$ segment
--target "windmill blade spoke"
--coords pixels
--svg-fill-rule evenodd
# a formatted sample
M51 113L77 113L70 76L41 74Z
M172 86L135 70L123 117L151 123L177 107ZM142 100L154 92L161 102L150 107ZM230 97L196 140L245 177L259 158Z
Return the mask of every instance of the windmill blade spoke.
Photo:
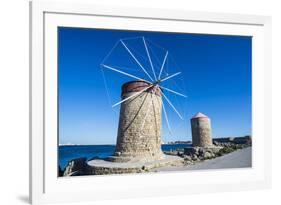
M134 37L130 37L119 39L122 40L132 40L136 39L143 38L143 36L138 36Z
M139 80L144 81L150 83L152 83L148 81L143 79L131 74L125 72L112 67L107 65L101 64L101 66L102 66L109 69L122 74L133 78Z
M150 79L152 81L154 80L152 78L146 70L137 59L126 45L122 40L120 40L122 44L126 49L132 57L136 62L142 69L145 73Z
M180 96L187 98L187 96L185 95L180 93L168 88L162 86L158 86L161 88L168 91Z
M103 60L101 63L102 64L106 61L113 52L114 50L118 45L120 41L117 41L113 47Z
M161 92L162 94L168 103L173 109L179 117L179 118L183 120L183 118L179 113L172 103L171 102L161 90Z
M164 66L168 55L168 51L167 51L164 58L160 71L158 77L158 79L160 79Z
M171 135L171 132L172 134L171 129L168 118L164 104L163 102L162 104L163 110L165 119L167 124L168 130Z
M164 103L162 101L162 106L164 114L165 119L168 129L169 133L171 134L171 132L172 134L171 129L168 118L165 107ZM157 102L160 108L160 103L158 98L157 97Z
M178 75L182 73L180 72L178 72L173 74L169 76L167 76L167 77L160 80L160 82L163 82Z
M151 93L150 96L151 98L149 102L150 103L148 107L147 108L143 121L141 126L141 130L143 130L144 125L149 112L150 112L150 109L153 103L152 104L153 98L151 97Z
M138 95L142 93L153 86L155 86L153 84L145 88L140 91L136 92L136 93L126 98L119 102L118 102L111 107L114 107L132 98L137 96Z
M154 67L152 63L152 62L149 51L148 50L146 42L144 37L143 36L143 40L147 55L152 69L155 80L156 81L157 80L155 72Z

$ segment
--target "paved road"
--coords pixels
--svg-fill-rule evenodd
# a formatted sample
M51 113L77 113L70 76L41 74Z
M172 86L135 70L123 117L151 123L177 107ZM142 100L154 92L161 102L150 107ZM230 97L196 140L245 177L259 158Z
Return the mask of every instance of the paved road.
M179 171L184 170L192 170L213 169L234 168L240 168L251 167L252 163L252 151L251 147L248 147L225 155L214 159L208 160L203 161L196 164L182 167L174 167L160 168L156 170L159 171L170 171L175 170Z

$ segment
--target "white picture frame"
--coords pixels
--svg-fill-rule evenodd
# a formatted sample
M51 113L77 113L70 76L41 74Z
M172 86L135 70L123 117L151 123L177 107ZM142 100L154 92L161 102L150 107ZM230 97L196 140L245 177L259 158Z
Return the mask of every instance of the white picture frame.
M226 191L233 191L266 188L271 187L271 74L271 18L264 16L229 14L152 9L129 8L100 6L88 4L60 3L35 1L30 3L30 133L30 203L39 204L54 202L67 202L138 197L172 195ZM253 135L256 139L253 143L253 167L248 169L207 170L203 171L176 172L153 174L110 176L89 176L70 178L57 178L57 171L57 100L57 64L56 60L57 52L57 41L56 30L58 26L64 26L94 28L110 28L138 30L169 31L232 35L253 35L253 48L252 52L253 60L252 73L253 85Z

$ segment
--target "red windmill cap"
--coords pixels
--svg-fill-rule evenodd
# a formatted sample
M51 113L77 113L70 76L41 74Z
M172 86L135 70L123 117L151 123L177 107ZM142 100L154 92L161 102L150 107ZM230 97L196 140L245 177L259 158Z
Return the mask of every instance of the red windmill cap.
M147 82L143 81L131 81L122 85L122 95L129 92L138 92L150 86L151 84ZM161 96L161 92L159 87L157 88L153 86L153 87L150 88L144 91L144 92L148 92L153 93L159 96Z

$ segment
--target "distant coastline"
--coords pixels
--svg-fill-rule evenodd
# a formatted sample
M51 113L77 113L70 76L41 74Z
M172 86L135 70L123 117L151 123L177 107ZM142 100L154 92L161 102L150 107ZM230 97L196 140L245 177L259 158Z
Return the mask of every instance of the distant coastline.
M103 146L115 146L115 144L81 144L67 143L63 144L65 143L60 143L59 146L92 146L96 145ZM191 144L193 143L189 140L187 141L177 141L163 142L160 144L165 145L180 144Z
M226 142L236 141L245 140L245 139L249 140L251 139L251 135L244 135L246 136L236 137L219 137L213 138L213 141ZM91 146L95 145L106 146L115 146L114 142L113 144L77 144L69 142L67 143L62 143L58 145L61 146ZM192 144L192 142L191 140L183 141L178 140L176 141L162 142L162 145L166 145L183 144Z
M173 144L189 144L193 143L189 140L187 141L172 141L165 143L162 144L168 144L166 145Z
M102 146L115 146L115 144L70 144L66 143L68 144L61 144L57 145L60 147L65 146L93 146L97 145Z

